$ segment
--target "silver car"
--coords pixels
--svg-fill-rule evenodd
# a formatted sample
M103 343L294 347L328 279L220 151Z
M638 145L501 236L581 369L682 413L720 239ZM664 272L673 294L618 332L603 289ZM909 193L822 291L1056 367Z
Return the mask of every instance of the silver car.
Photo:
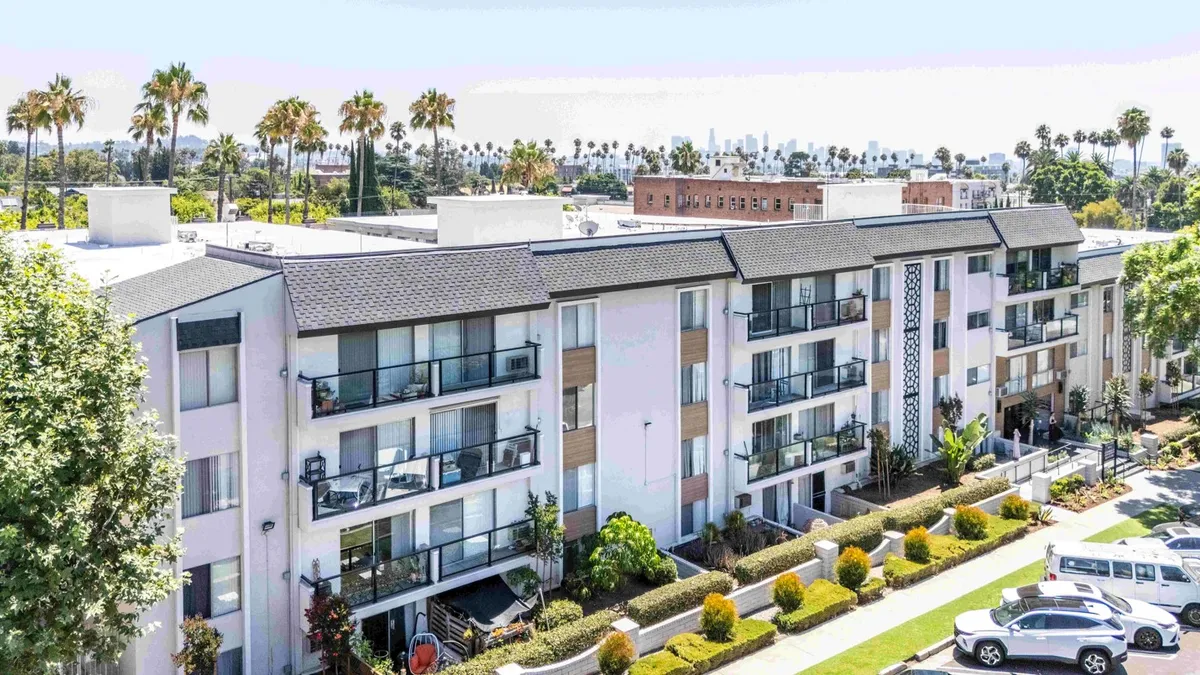
M1126 642L1144 650L1152 651L1177 645L1180 637L1180 627L1177 618L1165 610L1146 602L1118 597L1092 584L1066 581L1031 584L1015 588L1007 588L1002 591L1002 601L1014 602L1023 598L1040 597L1076 598L1102 604L1109 608L1126 629Z
M1160 524L1151 534L1141 537L1134 537L1122 539L1116 543L1141 548L1168 550L1184 558L1200 558L1200 527L1192 527L1177 525L1164 526Z

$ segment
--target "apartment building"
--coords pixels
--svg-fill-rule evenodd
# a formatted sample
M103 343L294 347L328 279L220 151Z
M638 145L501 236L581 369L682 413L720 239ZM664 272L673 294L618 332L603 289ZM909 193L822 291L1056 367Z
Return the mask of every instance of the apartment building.
M915 178L904 185L903 201L907 204L915 204L941 206L957 209L986 209L997 205L997 200L1003 198L1003 192L1000 181L985 179L961 179L919 180Z

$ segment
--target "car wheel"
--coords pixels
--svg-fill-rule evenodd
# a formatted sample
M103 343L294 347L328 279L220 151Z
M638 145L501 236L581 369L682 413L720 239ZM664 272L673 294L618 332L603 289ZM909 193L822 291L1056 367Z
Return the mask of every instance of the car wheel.
M1151 628L1142 628L1137 631L1134 636L1135 645L1139 648L1148 651L1158 651L1162 646L1162 638L1158 631Z
M1111 664L1111 660L1105 652L1093 649L1085 651L1080 658L1079 664L1082 670L1089 675L1104 675L1110 672Z
M973 655L976 661L988 668L995 668L1001 665L1005 659L1005 655L1003 647L999 643L992 641L982 641L976 645Z
M1200 604L1192 604L1185 607L1181 614L1181 618L1188 624L1194 627L1200 627Z

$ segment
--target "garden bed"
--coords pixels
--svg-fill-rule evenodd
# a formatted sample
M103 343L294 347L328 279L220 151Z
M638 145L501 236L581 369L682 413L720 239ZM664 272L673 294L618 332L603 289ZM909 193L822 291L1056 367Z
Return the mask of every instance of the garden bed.
M827 621L852 609L857 603L857 595L853 591L824 579L817 579L805 590L803 602L799 608L791 612L778 612L772 620L781 630L791 633L801 632Z
M719 537L714 539L711 535L718 533L714 527L702 536L672 548L671 553L708 570L721 571L732 574L738 561L747 556L774 545L786 542L794 538L790 532L774 526L761 519L757 519L746 523L742 528L733 528L727 527L719 532Z
M684 633L668 639L665 650L691 665L690 673L697 675L711 670L769 645L774 641L777 631L776 627L769 622L752 619L743 619L734 623L731 640L724 642L712 641L697 633ZM636 675L632 668L629 675Z
M1028 520L1009 520L988 514L987 536L980 540L969 540L950 535L930 535L930 562L922 563L888 554L883 565L883 574L888 586L895 589L906 587L996 549L1003 545L1024 537L1029 528Z
M1075 512L1082 512L1107 502L1131 491L1131 487L1123 482L1114 482L1102 481L1090 486L1085 485L1082 475L1074 474L1054 481L1050 486L1051 505Z
M890 491L890 497L884 497L880 490L881 486L878 482L847 493L850 496L893 509L915 502L936 497L942 493L957 486L946 483L945 461L939 460L916 468L914 472L903 479ZM964 474L958 486L976 483L975 472Z

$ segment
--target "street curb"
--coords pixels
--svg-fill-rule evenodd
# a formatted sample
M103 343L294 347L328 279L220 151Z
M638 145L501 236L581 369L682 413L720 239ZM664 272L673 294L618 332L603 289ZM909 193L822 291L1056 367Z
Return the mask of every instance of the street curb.
M923 661L927 659L931 656L943 650L954 643L954 637L950 636L933 644L918 652L914 655L914 659L918 661Z
M879 671L878 675L897 675L906 672L908 669L906 663L900 662L887 667Z

